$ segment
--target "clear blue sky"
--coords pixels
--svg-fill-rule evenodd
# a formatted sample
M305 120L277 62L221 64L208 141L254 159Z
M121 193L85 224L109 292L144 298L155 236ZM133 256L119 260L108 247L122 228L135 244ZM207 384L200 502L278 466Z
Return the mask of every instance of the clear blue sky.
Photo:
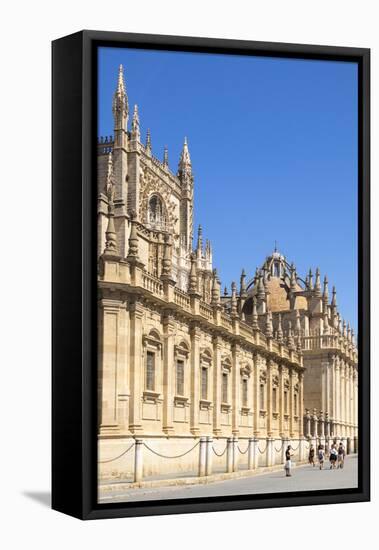
M175 173L184 137L188 139L195 181L195 224L202 223L204 237L212 241L214 266L218 268L223 287L238 279L243 266L250 277L278 242L278 248L290 262L294 261L300 275L319 266L322 276L328 275L330 291L335 284L341 315L357 327L357 65L353 63L153 51L112 48L100 48L99 56L99 135L113 134L112 101L119 64L123 63L130 110L136 102L139 108L142 140L150 127L154 157L162 158L164 145L169 147L169 166Z

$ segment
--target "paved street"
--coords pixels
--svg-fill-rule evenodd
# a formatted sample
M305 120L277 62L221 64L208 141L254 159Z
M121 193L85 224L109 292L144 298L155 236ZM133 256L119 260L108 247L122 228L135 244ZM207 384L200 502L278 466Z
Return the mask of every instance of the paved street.
M259 494L273 492L281 492L311 490L349 488L356 487L358 483L358 464L357 455L346 458L345 468L341 470L330 470L328 461L325 469L321 471L317 467L313 468L307 465L294 468L292 477L286 478L283 470L250 477L217 482L204 485L178 486L163 488L146 488L126 490L122 493L114 493L101 499L101 502L111 502L168 499L202 497L251 494Z

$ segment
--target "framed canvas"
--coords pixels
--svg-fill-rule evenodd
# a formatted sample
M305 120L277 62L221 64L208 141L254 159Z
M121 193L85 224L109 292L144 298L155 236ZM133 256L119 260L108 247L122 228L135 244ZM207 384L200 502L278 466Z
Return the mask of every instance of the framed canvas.
M365 501L370 499L369 231L370 119L369 72L370 53L367 49L85 31L53 41L53 295L52 508L83 519Z

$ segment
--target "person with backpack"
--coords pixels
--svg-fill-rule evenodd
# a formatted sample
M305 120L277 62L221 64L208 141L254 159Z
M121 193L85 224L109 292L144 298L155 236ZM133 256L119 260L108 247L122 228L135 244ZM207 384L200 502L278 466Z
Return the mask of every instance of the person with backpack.
M314 461L315 454L315 450L313 445L311 443L309 451L308 460L309 464L313 466L314 468L315 464L315 459Z
M337 451L336 444L333 444L331 448L330 453L329 459L330 461L330 469L335 469L336 467L337 455L338 455Z
M343 444L341 441L338 448L338 468L342 469L344 466L345 453L345 449Z

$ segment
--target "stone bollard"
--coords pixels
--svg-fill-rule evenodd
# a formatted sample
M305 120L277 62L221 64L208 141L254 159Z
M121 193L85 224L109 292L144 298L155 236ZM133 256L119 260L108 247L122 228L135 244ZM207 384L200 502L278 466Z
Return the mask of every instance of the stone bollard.
M138 482L142 480L143 476L143 440L138 438L139 439L135 439L135 453L134 476L134 482Z
M249 438L248 443L248 470L251 470L256 468L255 463L255 455L256 451L255 448L255 444L256 440L253 438Z
M233 460L234 450L233 439L234 438L230 437L227 440L227 466L226 471L229 473L233 472L233 468L234 458Z
M272 453L273 439L271 438L267 438L266 443L266 464L264 464L268 467L272 465Z
M239 454L238 447L238 439L239 438L235 437L233 439L233 471L238 471Z
M198 473L199 477L201 477L205 476L206 468L206 451L207 439L206 437L202 437L200 438L199 451L199 468Z
M207 450L206 455L206 468L205 475L208 476L212 474L212 461L213 453L212 448L213 444L213 440L212 436L208 436L207 438L206 447Z

